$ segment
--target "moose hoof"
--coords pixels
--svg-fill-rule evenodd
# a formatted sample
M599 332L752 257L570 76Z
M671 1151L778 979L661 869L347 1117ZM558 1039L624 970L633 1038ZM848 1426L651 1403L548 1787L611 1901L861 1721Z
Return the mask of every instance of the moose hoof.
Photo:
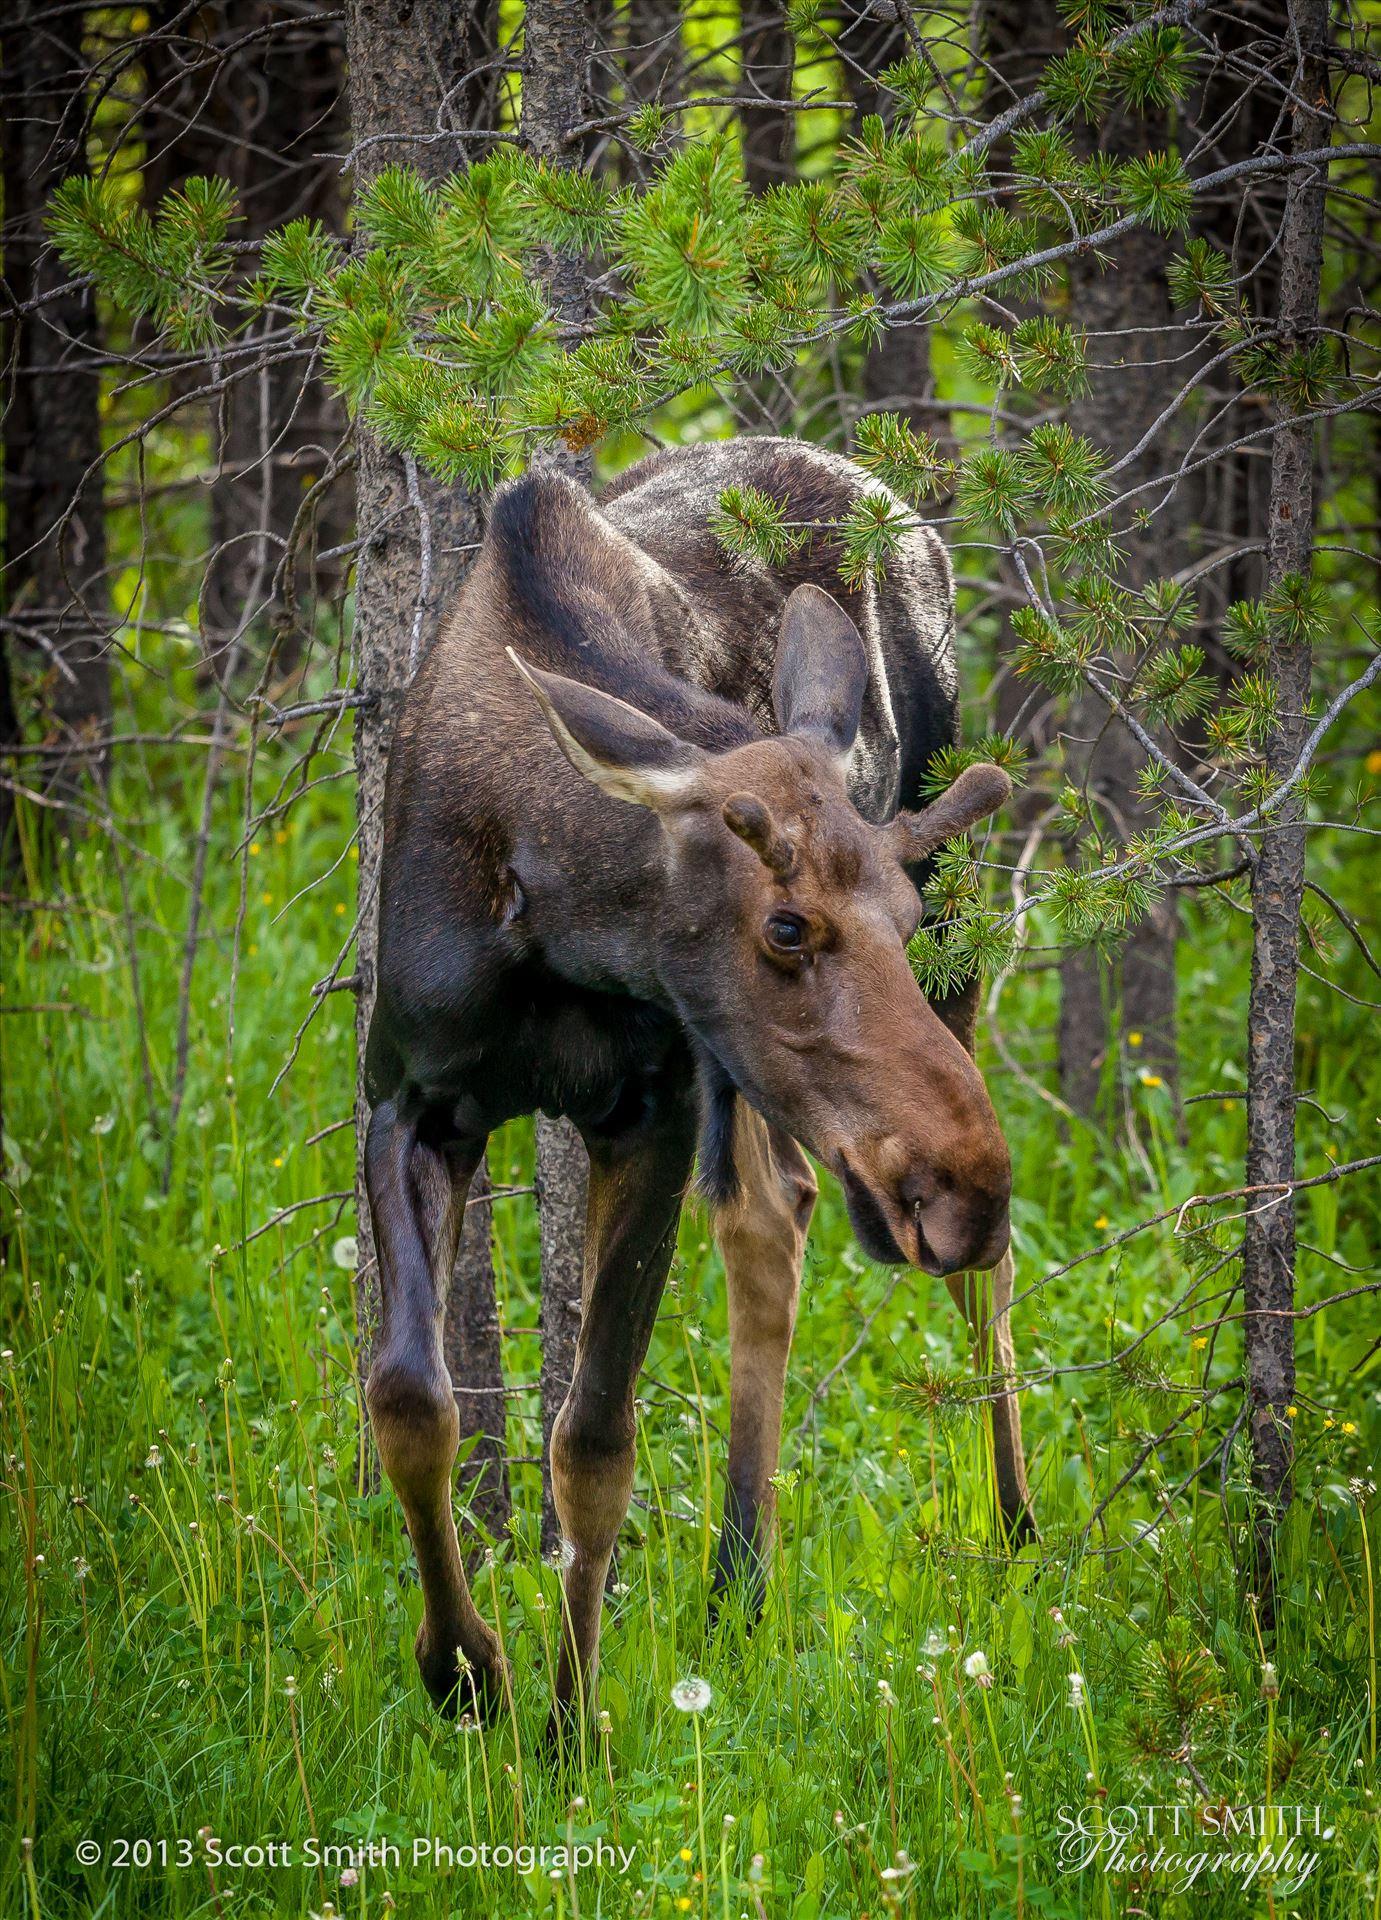
M706 1628L712 1632L716 1630L726 1609L736 1603L740 1607L744 1632L751 1633L760 1623L765 1609L767 1593L767 1569L761 1552L744 1540L731 1541L727 1533L721 1540L706 1611Z
M446 1718L456 1718L465 1713L473 1713L484 1724L493 1723L502 1707L508 1675L501 1657L496 1657L491 1666L461 1661L456 1648L432 1649L424 1627L419 1632L416 1644L416 1658L423 1684L434 1705Z
M1000 1521L1009 1551L1015 1553L1028 1544L1038 1544L1042 1538L1030 1506L1023 1505L1012 1514L1000 1513Z
M563 1700L555 1698L542 1736L542 1749L550 1764L559 1768L567 1759L578 1757L580 1749L580 1709L576 1700Z

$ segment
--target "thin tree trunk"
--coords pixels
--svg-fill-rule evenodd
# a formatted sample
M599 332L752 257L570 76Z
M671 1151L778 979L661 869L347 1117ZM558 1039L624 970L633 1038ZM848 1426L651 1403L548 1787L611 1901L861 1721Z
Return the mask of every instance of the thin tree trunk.
M47 8L22 0L4 38L5 368L8 382L4 455L5 595L10 613L41 660L45 710L54 742L71 750L44 761L47 786L71 788L90 775L104 782L108 772L111 701L99 373L94 362L99 336L94 292L73 284L42 231L49 196L65 176L84 170L86 70L82 11ZM38 310L19 311L38 299Z
M1061 1095L1074 1112L1093 1117L1105 1085L1113 1090L1113 1113L1123 1109L1129 1075L1150 1070L1178 1097L1175 964L1178 929L1177 895L1167 891L1110 957L1091 947L1070 947L1062 954L1059 1061ZM1114 455L1138 442L1172 397L1177 382L1172 335L1153 330L1172 326L1173 315L1166 285L1167 241L1140 228L1121 241L1113 268L1076 260L1070 271L1070 317L1101 343L1090 358L1107 360L1107 343L1115 341L1119 367L1092 376L1091 392L1071 408L1071 425ZM1072 702L1064 730L1064 759L1072 787L1086 794L1100 815L1101 829L1116 845L1150 825L1153 815L1139 797L1138 780L1147 756L1125 726L1090 689ZM1144 529L1131 528L1123 538L1126 580L1137 587L1162 573L1183 503L1176 498ZM1163 116L1130 120L1120 113L1102 126L1098 144L1125 159L1165 144ZM1164 442L1160 439L1119 478L1131 486L1166 469Z
M332 232L343 226L343 184L337 155L347 143L343 28L320 13L298 20L279 14L266 37L262 0L218 0L189 24L174 0L163 0L144 55L146 102L141 118L149 155L143 170L145 200L152 205L193 175L219 175L233 182L240 210L234 237L251 243L295 217L316 217ZM203 645L216 673L231 646L245 660L244 635L256 625L267 640L274 576L296 526L304 494L321 479L346 427L345 407L304 359L276 356L263 368L229 384L209 409L215 465L209 488L209 557L200 596ZM296 537L329 552L345 544L352 516L350 476L342 473L317 495L311 525ZM340 582L340 561L312 565L310 554L295 570L327 598ZM296 622L275 629L277 672L293 668L301 646ZM189 63L183 36L189 31L218 59L209 82L202 65Z
M356 1304L359 1369L365 1374L378 1317L378 1273L362 1165L369 1110L364 1088L364 1050L374 1003L383 788L389 741L402 694L463 576L478 527L473 505L465 490L433 481L360 427L356 494L361 547L357 564L354 645L356 687L362 699L355 721L359 855L356 1030L356 1192L359 1229ZM387 165L405 161L430 178L441 178L464 162L460 142L411 143L406 136L434 134L444 92L465 73L472 58L473 12L436 0L352 0L347 25L355 183L362 188ZM492 1262L487 1273L472 1241L462 1284L461 1322L483 1323L494 1310ZM492 1367L482 1383L501 1398L501 1383ZM466 1361L465 1384L481 1385L473 1364Z
M765 0L763 4L744 8L741 94L745 99L791 100L796 47L782 7ZM761 192L774 185L784 184L791 176L795 142L795 114L788 107L756 106L739 109L744 179L752 191Z
M940 442L948 456L955 452L949 413L936 402L931 350L931 328L926 323L889 327L865 354L862 377L863 410L896 412ZM841 20L840 39L850 57L841 67L841 80L860 117L877 114L885 118L895 110L897 97L877 84L876 75L910 54L910 41L895 11L888 6L876 7L849 0Z
M682 42L682 10L671 0L628 0L626 5L614 11L621 51L620 62L626 105L683 97L687 88L684 48ZM622 169L626 158L620 154L614 164Z
M538 1116L536 1142L541 1271L542 1552L549 1555L560 1542L551 1484L550 1436L572 1378L582 1290L588 1161L580 1137L569 1121ZM533 153L555 167L579 164L580 153L564 135L588 117L589 69L594 47L593 21L587 0L529 0L524 16L523 67L520 137ZM544 267L554 310L566 329L579 328L590 315L590 299L584 265L572 256L549 253ZM558 465L587 485L593 475L588 450L558 455Z
M1295 793L1275 813L1274 830L1262 836L1252 871L1253 943L1248 1025L1248 1101L1246 1175L1248 1186L1286 1189L1295 1172L1295 1018L1306 843L1303 802ZM1273 1612L1273 1547L1276 1527L1292 1496L1293 1450L1287 1409L1294 1396L1295 1207L1292 1194L1256 1195L1246 1217L1243 1269L1246 1369L1254 1491L1254 1580L1266 1617ZM1319 319L1327 171L1313 167L1290 174L1279 252L1279 341L1283 351L1308 340ZM1312 569L1314 425L1284 408L1272 444L1268 561L1269 589ZM1319 149L1329 143L1327 0L1290 0L1289 23L1298 58L1292 81L1292 145L1295 152ZM1306 733L1312 662L1309 639L1277 631L1267 671L1276 691L1278 722L1266 743L1263 759L1272 775L1283 778L1297 760Z

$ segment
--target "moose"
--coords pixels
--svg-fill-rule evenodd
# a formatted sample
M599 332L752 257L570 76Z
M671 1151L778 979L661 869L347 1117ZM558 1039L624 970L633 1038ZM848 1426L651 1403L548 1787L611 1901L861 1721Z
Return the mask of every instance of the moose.
M920 805L930 762L958 737L952 571L937 535L917 524L877 580L842 590L838 526L877 481L845 457L791 439L749 438L654 452L595 498L557 470L539 467L497 491L474 567L400 706L386 776L375 1008L367 1048L366 1181L380 1267L381 1319L366 1395L380 1459L405 1511L425 1606L415 1654L436 1705L492 1713L505 1681L500 1642L470 1597L451 1501L459 1422L442 1343L446 1296L469 1184L494 1128L537 1109L573 1120L590 1156L582 1312L571 1385L551 1438L551 1477L567 1567L557 1712L593 1698L602 1594L635 1476L635 1383L650 1340L695 1159L725 1267L731 1344L731 1423L715 1585L761 1579L772 1532L786 1372L819 1162L841 1183L853 1232L868 1257L942 1276L1000 1378L1012 1378L1009 1152L973 1056L976 986L928 1003L907 963L929 856L1001 805L1010 782L995 765L970 766L930 805ZM778 566L726 555L712 528L722 491L756 487L810 535ZM997 1502L1010 1539L1033 1528L1014 1392L991 1400Z

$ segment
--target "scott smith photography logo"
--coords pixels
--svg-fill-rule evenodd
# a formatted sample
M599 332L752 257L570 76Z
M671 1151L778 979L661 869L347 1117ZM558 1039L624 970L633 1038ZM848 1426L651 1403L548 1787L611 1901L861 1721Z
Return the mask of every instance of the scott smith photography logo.
M1320 1862L1321 1847L1333 1839L1335 1830L1322 1807L1305 1805L1151 1804L1142 1805L1093 1803L1074 1808L1063 1806L1057 1811L1059 1871L1068 1875L1097 1864L1105 1873L1157 1877L1175 1892L1237 1880L1246 1888L1263 1876L1282 1894L1302 1889Z

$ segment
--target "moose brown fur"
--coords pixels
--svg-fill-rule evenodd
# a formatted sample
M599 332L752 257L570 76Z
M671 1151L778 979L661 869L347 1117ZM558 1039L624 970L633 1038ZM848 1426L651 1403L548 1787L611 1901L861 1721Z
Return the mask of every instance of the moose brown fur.
M816 1180L804 1147L841 1181L857 1239L873 1258L943 1274L973 1326L983 1365L1011 1375L1008 1151L972 1055L974 991L931 1007L906 964L928 854L1000 805L1009 784L996 767L972 767L929 807L917 807L927 764L957 736L951 576L941 544L925 529L907 536L883 583L842 593L835 529L872 481L848 461L802 443L761 438L686 449L645 460L596 502L561 475L535 471L497 495L476 567L401 707L387 778L376 1013L369 1040L367 1181L381 1268L382 1321L366 1394L381 1458L406 1512L426 1603L417 1656L429 1693L452 1711L463 1693L491 1707L503 1680L499 1642L470 1599L451 1508L458 1422L440 1334L467 1186L493 1128L539 1108L575 1120L591 1157L583 1310L573 1382L552 1438L552 1483L569 1562L558 1703L591 1696L605 1575L634 1482L634 1387L655 1319L696 1150L728 1283L732 1378L727 1480L716 1580L759 1579L771 1530L786 1367ZM759 487L814 533L779 569L727 559L710 530L720 492L731 483ZM992 1403L997 1494L1012 1534L1031 1525L1015 1399Z

